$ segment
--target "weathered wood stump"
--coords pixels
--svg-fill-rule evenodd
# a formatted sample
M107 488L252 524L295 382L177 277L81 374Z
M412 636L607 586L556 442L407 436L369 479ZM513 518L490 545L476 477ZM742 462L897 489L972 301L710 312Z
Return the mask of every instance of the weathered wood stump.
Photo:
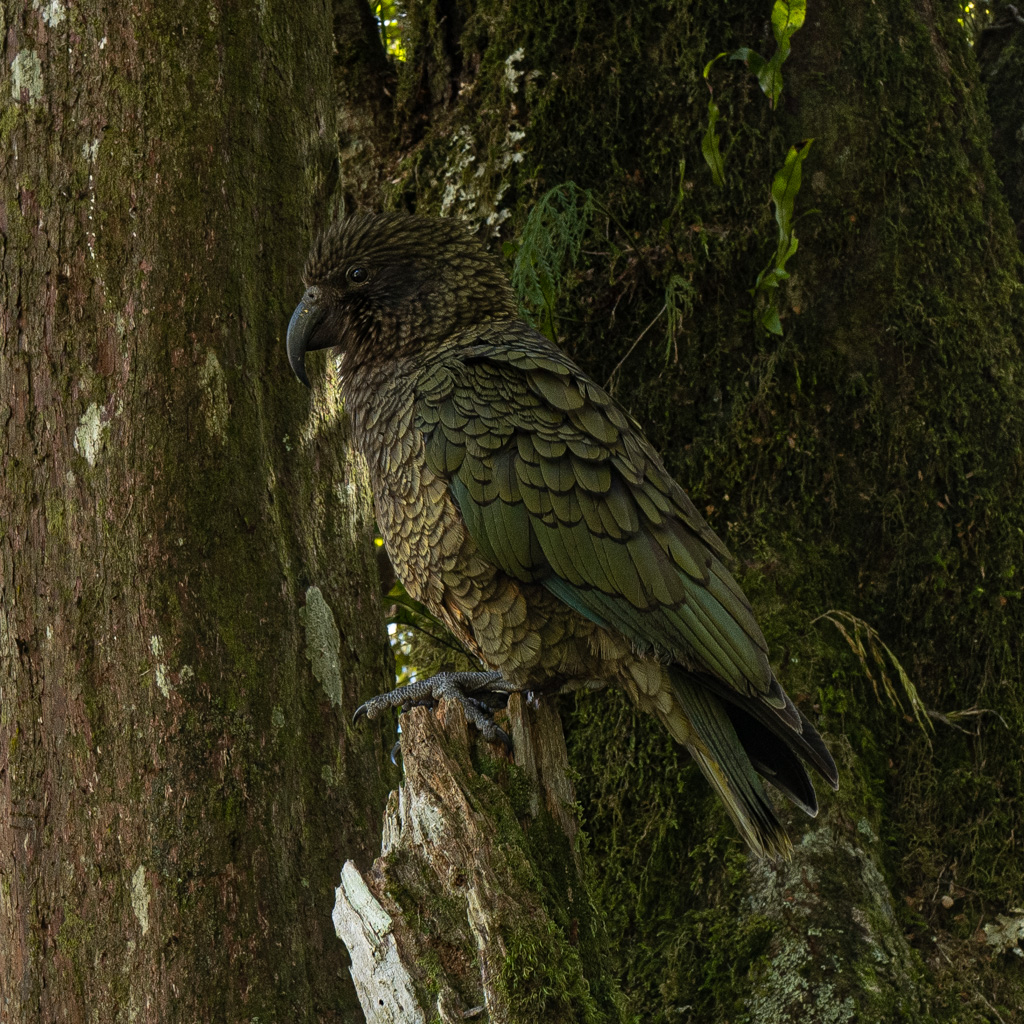
M403 783L390 797L385 814L381 854L364 873L350 860L345 863L334 909L334 923L352 958L352 975L368 1024L425 1022L439 1016L443 1022L482 1019L497 1024L513 1019L509 1001L523 1003L543 952L562 945L569 949L570 970L585 971L576 949L584 908L574 908L574 894L584 903L576 838L578 831L563 734L557 711L549 704L527 709L520 695L511 696L506 727L514 742L515 763L468 731L460 709L444 701L436 711L417 708L402 716Z

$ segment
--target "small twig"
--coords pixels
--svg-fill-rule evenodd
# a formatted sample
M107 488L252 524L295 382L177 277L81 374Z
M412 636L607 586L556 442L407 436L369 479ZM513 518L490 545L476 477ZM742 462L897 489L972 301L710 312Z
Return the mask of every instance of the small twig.
M966 729L957 724L957 720L964 718L977 717L987 714L994 715L1009 731L1009 726L1000 714L992 709L970 709L946 714L930 709L926 709L927 716L968 735L977 735L976 733Z
M613 369L604 386L606 390L610 390L613 379L624 363L632 353L643 338L654 326L663 313L667 311L667 303L665 303L653 319L635 340L625 354L619 361Z

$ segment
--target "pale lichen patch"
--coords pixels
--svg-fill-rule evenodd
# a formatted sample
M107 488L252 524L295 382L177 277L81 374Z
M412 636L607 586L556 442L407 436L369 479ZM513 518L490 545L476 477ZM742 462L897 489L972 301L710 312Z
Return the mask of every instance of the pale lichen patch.
M33 0L32 7L40 12L43 22L50 28L56 27L65 21L67 16L67 7L58 0Z
M155 678L157 686L161 693L165 698L169 698L171 689L169 672L165 663L158 663L155 670Z
M136 917L140 924L143 936L148 932L149 926L148 908L150 900L150 894L146 885L145 868L141 863L133 874L129 889L132 907Z
M205 364L200 370L200 381L203 391L202 402L207 428L211 435L225 442L229 410L228 394L224 372L214 351L210 349L207 353Z
M65 5L57 0L50 0L50 2L40 6L44 22L50 27L56 27L65 21L67 16L67 9Z
M34 50L23 50L16 55L11 65L11 94L14 101L20 103L24 91L29 106L37 105L43 94L43 85L42 66L38 53Z
M1016 909L1012 912L1016 915L1012 917L999 913L995 923L985 924L984 929L986 942L1000 952L1011 952L1019 957L1024 957L1024 909Z
M153 635L150 639L150 649L157 662L155 669L155 681L162 695L166 698L170 697L171 681L167 664L160 660L163 656L164 646L161 636ZM184 679L184 668L181 675Z
M340 649L341 639L334 615L318 587L312 586L307 589L305 606L299 610L299 617L306 630L306 653L311 663L313 674L334 706L340 707L342 702L342 690L340 666Z
M525 51L521 46L507 57L504 63L505 67L504 79L506 88L513 93L518 92L521 79L525 71L515 66L523 61L525 56Z
M102 418L100 407L95 403L91 403L81 418L79 425L75 432L73 445L75 449L86 461L91 467L95 466L104 446L105 440L105 435L108 425Z

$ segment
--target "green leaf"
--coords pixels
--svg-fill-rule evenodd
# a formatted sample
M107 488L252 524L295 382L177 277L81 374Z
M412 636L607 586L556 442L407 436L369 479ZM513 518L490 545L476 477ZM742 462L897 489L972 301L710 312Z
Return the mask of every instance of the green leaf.
M782 59L789 55L790 39L795 32L803 26L806 14L806 0L775 0L771 17L773 33L779 48L786 51Z
M756 71L761 89L768 98L772 107L776 107L783 88L781 66L790 53L792 36L804 23L806 11L806 0L776 0L772 12L772 26L777 45L776 51L771 58L761 69Z
M709 73L714 64L719 60L729 55L728 51L723 51L715 56L715 57L706 64L703 70L703 76L705 80L708 80Z
M732 52L728 57L732 60L742 61L757 78L761 89L774 109L777 105L783 86L781 67L789 55L791 47L791 37L804 23L806 10L805 0L776 0L772 12L772 27L777 46L775 53L767 60L749 47L742 47ZM710 63L705 70L705 78L710 67Z
M771 197L775 207L775 213L780 235L780 254L782 251L784 241L787 245L792 232L792 223L794 204L802 182L802 165L814 139L810 139L799 150L794 146L790 148L783 166L774 177L771 189ZM793 253L788 251L786 259Z
M781 70L781 63L784 58L782 49L778 49L773 56L764 66L762 70L758 75L758 81L763 93L768 97L771 107L775 108L782 91L783 85Z
M778 239L774 259L758 276L752 292L755 297L760 293L767 298L766 308L756 315L756 320L770 333L778 335L783 334L778 304L778 289L781 282L790 277L785 265L798 249L798 241L793 228L793 220L795 201L802 182L802 164L808 153L813 140L809 140L800 148L790 147L783 166L774 177L771 188L771 197L775 207L775 215L778 228Z
M718 187L725 187L724 165L719 146L719 137L716 131L716 127L719 116L719 108L712 97L708 103L709 123L701 142L702 153L711 171L714 182Z
M766 309L761 315L760 321L763 327L772 334L779 336L783 335L783 330L779 313L777 303L773 298Z

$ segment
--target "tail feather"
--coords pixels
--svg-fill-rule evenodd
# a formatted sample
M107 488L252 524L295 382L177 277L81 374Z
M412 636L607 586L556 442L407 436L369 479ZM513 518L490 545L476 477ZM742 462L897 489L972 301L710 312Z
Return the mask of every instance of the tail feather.
M736 731L737 737L757 773L781 792L811 817L816 816L818 808L814 788L806 769L795 751L764 725L734 705L723 702L725 711Z
M732 687L709 675L696 676L701 685L725 700L727 710L734 722L740 719L751 720L761 726L771 746L778 748L780 741L788 748L798 754L817 770L833 789L838 789L838 773L834 760L817 731L804 714L795 707L776 679L772 678L772 687L767 699L757 695L751 696L740 693Z
M686 744L702 772L720 796L727 811L743 837L757 854L771 858L788 858L792 849L791 843L776 815L753 764L722 701L707 689L681 673L672 672L672 690L691 726L691 735Z

